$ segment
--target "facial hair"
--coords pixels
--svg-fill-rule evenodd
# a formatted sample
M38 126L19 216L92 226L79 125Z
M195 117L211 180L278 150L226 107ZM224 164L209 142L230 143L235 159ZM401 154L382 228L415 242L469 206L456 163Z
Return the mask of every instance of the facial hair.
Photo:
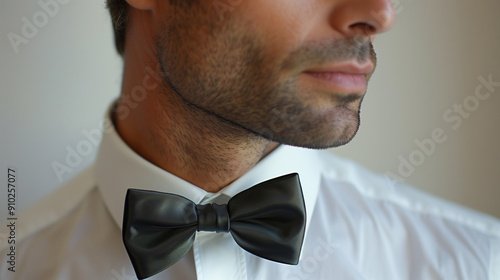
M197 5L192 5L196 7L179 7L163 27L163 31L157 40L158 59L167 86L191 108L215 116L216 120L235 127L235 131L243 130L250 134L285 144L310 148L328 148L342 145L350 141L358 131L360 122L359 109L364 95L356 93L348 94L328 92L303 86L299 81L299 77L303 71L313 66L350 60L356 60L361 63L370 59L375 66L376 56L370 41L365 37L357 36L345 39L333 39L305 42L290 51L285 49L277 56L269 53L268 43L246 23L234 20L230 22L216 23L208 16L196 11ZM370 78L371 73L365 77Z

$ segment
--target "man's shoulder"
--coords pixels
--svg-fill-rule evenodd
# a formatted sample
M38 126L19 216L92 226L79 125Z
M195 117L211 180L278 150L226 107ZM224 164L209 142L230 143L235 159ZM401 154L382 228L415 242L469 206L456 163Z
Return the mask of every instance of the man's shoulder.
M368 170L352 161L341 158L329 153L321 153L319 160L322 166L321 186L312 223L318 224L324 239L338 245L338 249L350 259L354 267L375 279L400 279L409 273L417 273L416 279L500 279L500 220L496 218L432 195ZM392 278L387 275L388 271L394 271Z
M88 167L73 178L40 200L29 206L20 213L17 218L16 239L19 242L41 230L54 224L61 220L75 209L81 205L81 203L96 186L93 171L93 167ZM3 241L0 244L0 250L6 246Z
M98 190L95 186L95 180L91 167L81 173L59 188L21 213L17 218L14 237L15 241L0 247L0 257L0 279L12 277L16 279L68 279L68 274L77 275L79 279L84 275L94 279L100 278L113 279L113 273L119 272L124 267L126 254L121 243L119 227L110 216ZM8 252L14 252L12 257L8 256ZM89 272L88 267L94 268Z
M393 211L403 215L417 215L421 217L430 217L472 229L500 240L500 220L494 217L422 191L386 175L373 172L353 161L337 156L330 152L321 152L319 158L322 170L323 191L331 193L332 195L341 196L347 201L354 200L358 203L363 202L384 207L390 206Z

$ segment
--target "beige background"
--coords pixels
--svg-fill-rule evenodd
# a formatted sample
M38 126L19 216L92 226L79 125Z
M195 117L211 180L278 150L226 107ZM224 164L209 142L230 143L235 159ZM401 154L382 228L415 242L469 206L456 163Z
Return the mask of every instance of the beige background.
M489 97L474 104L474 95L480 76L500 82L500 21L498 17L500 2L496 0L417 0L394 1L397 12L397 21L392 31L377 38L375 44L379 58L378 70L373 78L363 105L361 130L353 142L332 152L357 161L376 172L394 174L410 184L439 196L500 217L500 133L498 123L500 119L500 86ZM52 167L55 162L64 164L69 150L75 150L88 140L85 133L98 128L107 104L118 95L121 76L121 62L113 48L111 25L102 0L59 0L51 15L43 16L44 9L37 0L0 1L0 182L6 182L6 168L13 165L18 172L18 205L23 209L58 187L92 162L97 146L91 144L89 152L71 170L58 178ZM34 23L34 15L40 26L15 50L8 37L12 33L22 35L24 19ZM435 144L435 148L425 154L415 142L430 138L434 129L439 129L447 140ZM454 104L462 104L465 100L470 111L456 130L452 129L459 115L453 112ZM401 157L415 163L412 169L400 171ZM4 200L0 198L0 219L4 214ZM452 123L442 117L446 112L455 119ZM5 188L0 188L0 197L5 197ZM43 4L56 0L42 0Z

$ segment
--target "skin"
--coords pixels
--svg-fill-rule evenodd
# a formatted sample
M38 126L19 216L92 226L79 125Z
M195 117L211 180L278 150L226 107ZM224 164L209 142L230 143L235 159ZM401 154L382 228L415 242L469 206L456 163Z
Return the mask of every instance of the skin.
M310 148L326 148L342 145L350 141L359 127L359 108L366 88L348 86L343 82L326 82L328 76L347 63L356 68L370 69L362 73L361 78L368 80L372 74L376 61L371 42L376 34L388 30L394 22L394 13L389 0L283 0L221 1L232 10L217 10L214 6L215 1L193 0L187 1L127 0L130 6L124 57L124 77L121 96L114 117L118 133L131 148L144 158L163 169L207 191L215 192L226 186L249 170L260 160L280 144L286 144ZM131 106L132 93L139 84L148 90L145 97ZM129 107L126 114L118 108ZM154 84L148 79L154 73Z

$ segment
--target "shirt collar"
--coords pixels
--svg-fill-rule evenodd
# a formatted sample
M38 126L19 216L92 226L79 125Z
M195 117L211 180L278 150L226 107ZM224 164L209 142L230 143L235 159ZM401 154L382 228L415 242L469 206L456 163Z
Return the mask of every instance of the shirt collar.
M320 169L317 151L313 150L282 145L269 154L248 172L223 189L216 193L210 193L156 166L143 158L130 148L121 138L115 129L110 118L112 105L105 118L106 124L95 165L96 182L101 193L105 204L118 226L122 227L125 196L128 188L133 188L172 193L183 196L198 204L205 204L224 196L231 197L244 190L256 184L278 176L295 172L299 174L306 206L307 220L310 221L315 205L320 183ZM306 232L310 223L306 222Z

